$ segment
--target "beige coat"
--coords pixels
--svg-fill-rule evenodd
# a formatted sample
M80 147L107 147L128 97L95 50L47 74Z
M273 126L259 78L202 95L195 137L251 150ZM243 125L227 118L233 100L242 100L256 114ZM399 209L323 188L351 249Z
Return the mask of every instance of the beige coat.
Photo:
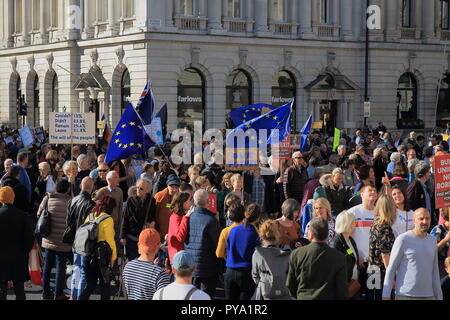
M67 209L68 203L71 198L69 195L57 193L52 193L43 198L38 210L38 217L42 214L45 208L45 205L48 198L48 210L50 214L51 220L51 232L48 236L43 238L42 243L43 248L59 252L71 252L72 248L71 245L65 244L62 242L64 233L66 229L67 225Z

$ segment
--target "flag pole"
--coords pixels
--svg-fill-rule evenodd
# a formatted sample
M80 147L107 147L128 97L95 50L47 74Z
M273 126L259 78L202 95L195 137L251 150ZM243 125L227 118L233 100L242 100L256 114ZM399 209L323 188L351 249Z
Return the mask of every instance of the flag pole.
M172 164L168 156L167 156L163 150L160 145L156 144L163 154L164 157L168 162L172 170L176 170L175 169L172 165ZM133 110L134 110L136 114L139 118L141 122L144 126L145 128L145 123L142 118L137 111L133 105ZM144 127L144 138L146 133L148 135ZM151 138L150 135L149 137Z

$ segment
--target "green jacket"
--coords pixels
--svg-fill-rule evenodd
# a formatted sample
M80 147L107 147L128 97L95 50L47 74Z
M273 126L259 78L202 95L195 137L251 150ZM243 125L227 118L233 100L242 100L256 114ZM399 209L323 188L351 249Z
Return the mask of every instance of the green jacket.
M348 287L346 265L346 258L342 253L324 243L313 242L305 247L299 248L293 251L290 257L288 274L286 284L292 296L297 298L297 300L343 300L348 298Z

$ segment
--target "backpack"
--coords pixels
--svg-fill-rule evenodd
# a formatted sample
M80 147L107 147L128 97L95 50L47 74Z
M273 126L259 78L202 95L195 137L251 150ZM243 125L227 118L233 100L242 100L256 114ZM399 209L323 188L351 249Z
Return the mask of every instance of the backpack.
M259 291L260 295L255 292L256 299L271 300L291 300L290 292L286 286L286 277L288 268L290 251L288 250L282 250L278 248L270 247L266 248L258 247L255 249L261 256L269 272L261 273L257 291Z
M35 233L36 235L40 235L42 237L46 237L50 235L51 231L51 216L49 211L48 210L48 206L49 196L47 196L46 199L45 206L43 211L39 217L38 221L35 228Z
M190 290L187 294L183 300L190 300L194 293L199 290L195 287L191 289ZM163 300L163 296L165 287L161 289L159 293L158 299L154 299L157 300Z
M73 247L76 253L83 256L87 257L92 255L96 246L98 238L98 225L103 221L111 217L110 215L105 215L99 218L95 219L93 213L90 213L89 217L89 221L80 226L76 232Z

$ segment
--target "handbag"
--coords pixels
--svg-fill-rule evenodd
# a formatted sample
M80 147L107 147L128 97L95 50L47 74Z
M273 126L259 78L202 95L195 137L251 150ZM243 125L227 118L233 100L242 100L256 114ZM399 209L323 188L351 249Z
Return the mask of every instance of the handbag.
M349 298L351 298L355 296L360 290L361 289L361 285L359 281L357 280L351 280L351 281L348 286L349 295L348 293Z
M47 197L44 209L40 216L36 225L35 232L35 234L45 237L49 235L51 232L51 216L49 211L48 210L48 204L49 198L47 195Z

